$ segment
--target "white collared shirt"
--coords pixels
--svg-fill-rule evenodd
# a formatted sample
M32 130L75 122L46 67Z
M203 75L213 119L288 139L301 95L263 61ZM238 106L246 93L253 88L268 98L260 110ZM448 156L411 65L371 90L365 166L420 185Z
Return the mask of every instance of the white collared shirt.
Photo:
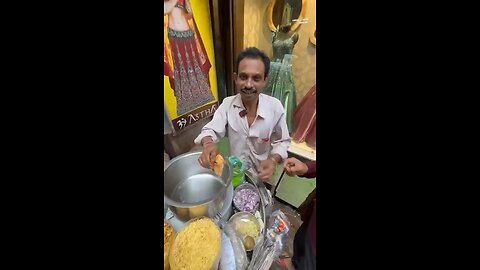
M230 154L238 156L244 163L246 169L253 168L257 173L259 167L260 161L265 160L272 154L279 154L284 161L288 156L287 151L291 142L286 122L284 108L278 99L261 93L259 99L256 118L249 128L246 116L241 117L239 113L245 109L241 100L240 94L225 98L214 114L213 119L202 128L201 132L194 141L197 144L201 144L201 140L207 136L211 136L214 143L218 143L219 140L225 136L229 137L230 150Z

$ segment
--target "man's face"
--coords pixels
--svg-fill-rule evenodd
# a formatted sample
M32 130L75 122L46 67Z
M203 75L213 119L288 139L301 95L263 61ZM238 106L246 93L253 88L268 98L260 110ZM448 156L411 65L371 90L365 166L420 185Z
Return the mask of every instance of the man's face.
M235 82L236 88L239 93L244 101L252 101L257 100L259 95L265 86L267 81L264 75L265 69L264 64L261 59L255 59L245 58L240 61L238 69L238 74L235 74Z

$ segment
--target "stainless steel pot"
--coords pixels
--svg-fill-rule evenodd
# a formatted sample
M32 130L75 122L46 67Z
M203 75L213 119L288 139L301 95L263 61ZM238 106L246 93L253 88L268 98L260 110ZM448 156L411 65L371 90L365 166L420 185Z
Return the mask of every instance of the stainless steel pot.
M231 175L232 169L230 164L226 160L221 177L218 177L212 170L204 168L199 164L198 159L202 152L195 153L188 153L177 157L171 160L164 173L164 203L166 203L177 218L182 221L188 221L194 218L202 216L213 218L222 208L225 200L227 189L231 184Z

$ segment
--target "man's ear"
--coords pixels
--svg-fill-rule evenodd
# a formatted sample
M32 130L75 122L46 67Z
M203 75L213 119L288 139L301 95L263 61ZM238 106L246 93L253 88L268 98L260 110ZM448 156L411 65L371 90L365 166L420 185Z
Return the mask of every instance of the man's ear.
M237 74L236 72L233 72L233 76L234 82L236 80L238 75Z

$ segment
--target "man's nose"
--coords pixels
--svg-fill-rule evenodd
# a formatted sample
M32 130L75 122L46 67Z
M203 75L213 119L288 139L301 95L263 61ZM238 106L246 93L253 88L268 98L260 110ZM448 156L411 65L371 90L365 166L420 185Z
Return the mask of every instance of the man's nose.
M245 87L246 85L246 88L252 88L253 84L252 85L252 81L249 77L249 79L247 79L246 83Z

